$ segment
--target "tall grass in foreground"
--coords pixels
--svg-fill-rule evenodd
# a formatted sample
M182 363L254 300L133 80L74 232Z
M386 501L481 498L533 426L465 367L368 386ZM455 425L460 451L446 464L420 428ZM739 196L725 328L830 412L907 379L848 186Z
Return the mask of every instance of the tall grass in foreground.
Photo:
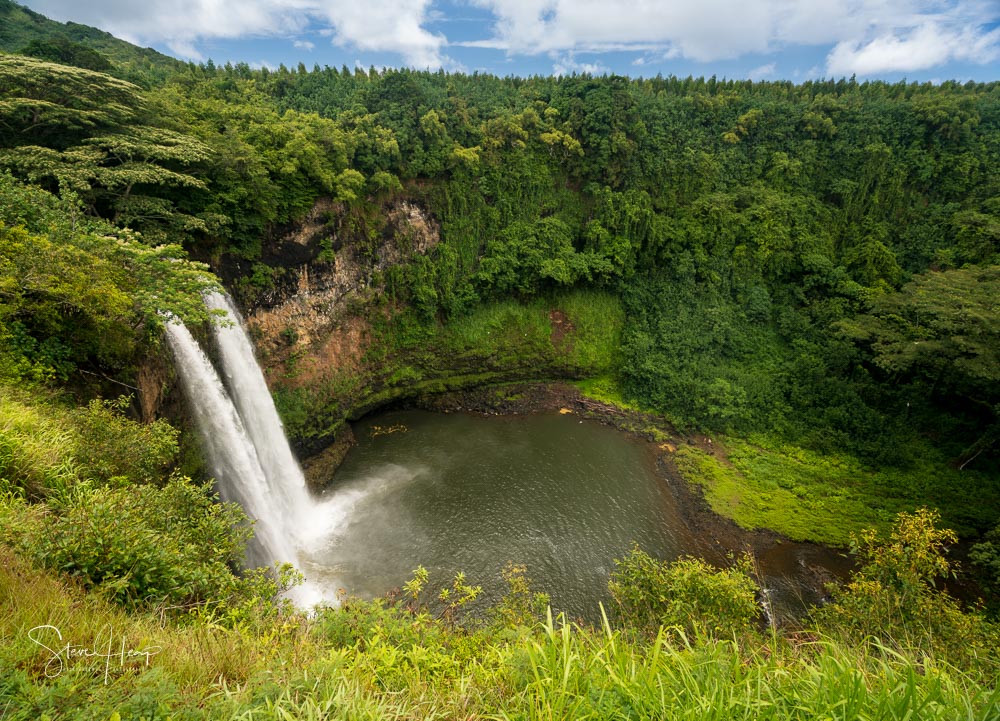
M170 622L151 614L127 613L99 597L31 568L6 551L0 553L0 713L5 721L36 719L330 719L757 719L842 719L984 721L1000 718L1000 696L995 683L922 654L895 651L876 642L853 644L823 636L764 636L750 630L728 638L689 635L679 629L661 629L652 639L614 628L606 621L599 630L568 624L551 617L532 627L472 630L378 603L351 602L346 609L325 611L309 619L285 617L269 625L225 629L201 618ZM92 648L107 627L133 647L157 645L162 649L149 664L112 670L106 680L100 659L74 659L62 673L48 679L43 671L50 654L29 641L27 630L45 623L59 626L67 641Z
M598 719L602 720L677 719L708 721L803 719L906 721L984 721L1000 718L1000 697L997 690L980 686L956 669L911 659L877 647L859 649L819 640L795 645L774 637L749 648L735 641L668 642L668 634L662 632L650 645L636 644L607 627L600 631L555 623L550 619L537 634L523 637L506 650L499 665L469 667L457 681L442 686L422 678L390 692L379 687L377 679L358 672L360 658L372 652L361 651L329 677L316 677L308 691L286 689L275 697L239 712L242 719L421 719L446 718L528 720ZM380 662L391 666L395 661L384 655ZM369 658L365 665L380 667Z
M732 640L667 642L668 635L662 630L650 646L632 644L606 626L603 633L584 633L566 626L556 627L550 622L545 625L542 637L521 648L524 667L518 692L509 698L497 715L504 719L688 719L730 721L741 719L941 719L978 721L1000 717L1000 698L996 689L981 688L958 670L929 663L920 666L913 660L878 647L850 648L827 640L792 644L775 637L749 648Z

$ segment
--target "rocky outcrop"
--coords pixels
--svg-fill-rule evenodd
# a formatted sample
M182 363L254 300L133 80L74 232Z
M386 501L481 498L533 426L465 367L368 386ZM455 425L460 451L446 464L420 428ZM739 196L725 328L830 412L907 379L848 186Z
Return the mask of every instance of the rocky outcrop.
M332 442L321 451L309 457L302 462L302 467L305 479L310 490L315 493L320 493L325 488L350 449L356 441L351 425L345 424L337 434Z
M151 423L159 416L164 400L165 391L172 377L171 370L165 358L160 355L150 354L143 358L136 372L137 401L140 420L144 423Z
M272 298L252 311L247 320L270 379L281 378L284 385L294 388L312 385L331 368L352 368L359 364L369 340L369 327L356 311L380 290L381 276L387 268L404 263L416 254L426 253L440 241L440 230L437 222L413 201L401 199L385 206L380 217L374 220L343 217L348 213L339 203L320 200L302 223L269 247L269 254L280 254L287 269L289 258L305 259L299 265L289 268L297 281L278 298Z

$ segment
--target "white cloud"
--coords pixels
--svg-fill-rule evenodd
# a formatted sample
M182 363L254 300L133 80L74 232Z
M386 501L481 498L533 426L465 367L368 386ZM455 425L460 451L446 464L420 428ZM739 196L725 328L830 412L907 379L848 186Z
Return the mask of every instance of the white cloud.
M934 22L929 22L901 32L888 32L860 42L844 41L837 44L827 58L828 73L835 76L858 75L862 76L888 72L901 72L930 69L954 60L984 64L1000 59L1000 29L982 32L973 27L950 28Z
M772 62L752 69L748 71L747 76L750 79L755 81L763 79L774 75L776 70L776 63Z
M297 40L293 41L294 48L302 49L310 51L314 49L315 47L314 43L306 40Z
M772 54L791 46L809 46L828 53L826 71L833 75L922 70L956 60L987 64L1000 57L999 0L740 0L467 0L471 5L492 13L492 29L477 39L449 38L426 29L430 23L445 21L433 0L146 0L25 0L32 8L58 19L89 23L140 43L163 42L183 56L199 59L199 43L212 38L271 37L298 38L307 27L341 47L359 51L395 52L416 68L455 66L443 51L450 45L506 51L509 56L551 54L569 60L570 54L624 51L648 54L648 60L680 58L704 62Z
M532 53L558 51L655 50L667 51L676 45L685 56L700 60L710 60L767 50L773 22L759 7L775 0L703 0L698 3L651 0L471 0L475 4L489 10L496 16L494 44L513 53Z
M205 58L191 41L172 39L167 41L167 45L171 52L178 57L193 61L203 61Z
M336 28L334 43L355 48L364 51L390 51L399 53L412 65L418 68L440 67L446 62L439 52L446 43L444 36L432 34L423 27L431 0L369 0L365 3L354 0L319 0L316 4L324 6L315 12Z
M134 0L25 0L32 8L58 20L71 20L97 26L118 36L140 44L162 42L184 58L202 59L197 47L199 41L212 38L233 39L250 36L265 37L295 37L314 21L329 25L334 44L366 51L387 51L401 54L407 63L419 68L441 66L448 60L439 53L447 40L424 29L431 0L265 0L150 0L141 3Z

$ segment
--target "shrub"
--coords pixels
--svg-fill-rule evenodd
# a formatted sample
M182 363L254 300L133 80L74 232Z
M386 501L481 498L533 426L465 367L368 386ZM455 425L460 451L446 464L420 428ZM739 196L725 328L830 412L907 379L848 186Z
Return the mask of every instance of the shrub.
M756 597L757 585L751 576L753 566L749 557L740 558L732 568L716 570L701 559L688 557L672 562L657 561L636 546L624 559L616 560L616 568L609 582L609 589L618 607L623 624L654 635L661 626L672 627L689 636L731 637L747 630L759 613Z
M831 588L833 603L815 611L813 615L821 630L841 637L846 643L859 643L874 640L876 644L896 651L934 657L965 669L995 674L1000 668L995 649L1000 636L998 629L977 612L963 612L956 600L935 585L937 580L953 574L952 565L946 555L948 545L957 541L954 531L938 528L940 517L937 511L924 508L912 513L900 513L888 539L882 539L873 531L867 531L851 545L862 565L847 585Z
M499 627L508 628L529 627L542 621L545 617L550 599L547 593L531 591L531 583L526 566L509 562L502 571L502 576L507 586L507 592L491 611L495 622Z
M73 418L82 438L75 457L81 466L81 476L104 482L115 476L125 476L136 483L164 481L179 454L178 431L166 421L161 419L148 424L141 424L127 418L124 413L131 401L129 397L123 396L115 400L93 400L88 405L73 412Z
M109 483L114 477L126 477L135 483L164 482L178 455L178 431L165 420L142 424L129 419L123 413L132 400L124 396L116 400L93 400L86 406L67 410L59 394L37 390L30 394L0 383L0 477L32 499L66 496L80 482Z
M239 506L215 502L207 488L175 476L162 489L154 486L110 486L92 489L81 487L59 510L45 512L23 503L9 504L5 516L9 516L0 538L34 559L38 565L47 566L79 579L86 587L99 587L116 601L129 607L164 605L189 605L216 599L232 599L252 590L232 573L230 565L238 560L250 532Z

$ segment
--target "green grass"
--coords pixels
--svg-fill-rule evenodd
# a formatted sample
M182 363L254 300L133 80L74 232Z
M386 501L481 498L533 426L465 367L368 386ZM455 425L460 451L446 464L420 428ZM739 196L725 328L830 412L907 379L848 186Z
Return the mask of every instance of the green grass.
M926 677L904 658L856 650L828 642L795 646L775 637L752 650L728 641L668 644L662 632L651 647L633 645L606 626L604 633L589 633L548 623L540 640L534 640L523 652L525 669L510 707L502 710L501 718L554 719L566 718L637 719L669 718L729 721L735 719L986 719L999 712L996 693L977 688L954 669L932 667Z
M625 322L624 309L619 298L606 293L593 290L580 290L564 294L553 299L550 304L565 313L574 329L567 338L569 342L569 361L589 376L597 376L608 373L618 367L620 360L621 334Z
M0 490L5 484L31 495L64 492L77 481L79 468L72 457L79 443L79 437L64 411L60 413L51 402L26 398L24 394L0 383Z
M607 372L615 366L620 345L621 330L624 324L624 312L620 301L612 295L599 291L578 290L557 294L545 299L538 299L525 303L509 300L482 305L467 315L450 321L442 328L438 337L429 341L453 352L527 360L535 357L548 359L581 374L598 375ZM554 311L564 312L572 327L558 347L553 347L552 339L553 331L550 315Z
M965 535L991 526L1000 512L996 493L984 493L984 489L996 487L997 479L969 471L957 471L928 446L919 462L908 468L873 469L849 454L823 454L760 436L747 440L730 436L720 439L726 457L724 461L691 446L681 446L674 457L679 470L690 481L701 485L712 509L747 528L770 528L792 539L846 546L853 535L865 528L885 529L898 512L927 506L940 509L946 525Z
M620 333L625 320L619 300L606 292L581 290L557 294L551 297L523 302L508 300L486 303L440 326L408 320L391 323L382 330L382 343L390 354L418 353L427 358L435 358L439 364L446 364L450 356L441 357L442 353L453 354L452 359L477 358L490 360L495 364L519 365L544 363L560 365L578 374L595 375L607 372L614 365L620 344ZM549 314L557 310L566 314L572 329L556 348L553 344L553 328Z
M983 721L1000 717L1000 697L994 684L931 657L900 654L875 644L847 644L816 635L806 637L748 634L725 640L690 638L663 630L652 640L637 639L605 622L602 628L581 627L550 618L536 627L497 632L465 629L427 615L398 611L376 603L356 603L312 617L285 617L263 626L224 629L194 618L182 623L165 622L154 614L129 614L46 573L34 570L0 547L0 699L5 721L28 719L276 719L663 719L731 720L844 719ZM30 630L45 624L59 627L65 642L89 649L101 647L110 634L127 649L158 649L147 667L142 662L106 665L101 658L76 657L45 675L51 653L29 640Z
M759 450L761 458L755 461L750 458L751 446L731 439L726 442L731 448L730 465L695 447L681 445L674 456L677 467L685 478L702 486L707 500L713 511L735 521L746 529L767 528L799 541L814 541L846 547L852 535L873 522L881 527L883 519L875 517L865 504L837 484L833 478L825 479L813 469L793 467L794 460ZM775 466L780 466L785 478L795 478L789 487L783 487L773 473Z
M202 700L227 688L245 684L255 673L272 672L279 652L286 661L296 661L309 638L300 632L303 619L291 618L257 629L227 629L193 617L178 624L155 613L128 613L96 593L85 593L80 587L58 579L54 574L32 568L9 550L0 545L0 668L8 670L0 684L0 709L6 709L5 720L46 718L110 718L113 711L126 709L136 696L151 697L152 707L189 707L194 711ZM83 651L104 653L110 640L113 649L149 653L149 665L139 653L123 660L86 656ZM73 657L62 654L60 662L52 659L68 643L80 651ZM143 717L122 712L122 718ZM161 714L153 714L145 718L166 718Z
M599 402L616 407L620 410L646 414L656 417L661 422L655 423L656 428L669 424L669 417L651 408L633 400L627 399L622 393L621 385L613 375L605 374L573 381L573 385L586 397Z
M472 353L485 356L508 355L518 357L547 355L551 349L549 342L551 329L546 309L539 303L523 304L514 301L503 301L478 307L468 315L452 320L441 329L438 336L431 341L432 345L460 354Z

